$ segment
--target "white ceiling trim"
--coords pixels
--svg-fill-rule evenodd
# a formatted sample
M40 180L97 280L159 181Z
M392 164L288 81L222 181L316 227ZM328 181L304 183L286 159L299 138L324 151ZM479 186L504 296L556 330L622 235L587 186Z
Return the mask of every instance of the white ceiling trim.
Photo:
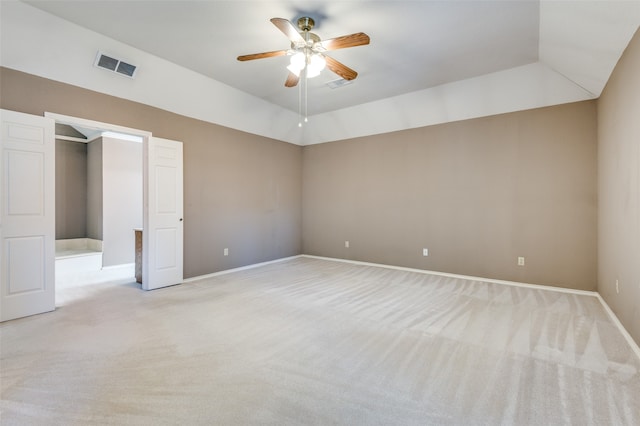
M540 62L310 117L307 125L300 130L297 114L175 64L81 27L20 2L2 0L0 4L1 26L0 65L47 78L149 105L190 117L255 134L300 145L321 143L454 121L590 99L598 97L621 55L640 23L640 1L577 1L563 2L542 0L540 10ZM122 58L134 58L139 69L136 79L132 80L95 68L93 63L97 50L107 51Z
M440 86L311 117L305 131L305 145L313 144L371 135L456 121L553 105L592 99L593 95L540 62Z

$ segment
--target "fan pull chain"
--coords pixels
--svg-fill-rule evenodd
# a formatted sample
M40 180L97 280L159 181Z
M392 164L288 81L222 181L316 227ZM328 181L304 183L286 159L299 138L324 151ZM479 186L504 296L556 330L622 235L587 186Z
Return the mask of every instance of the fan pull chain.
M307 70L305 67L305 73L304 84L305 88L303 89L305 90L304 99L305 104L304 109L304 113L305 117L304 118L304 122L307 123L308 121L308 87L307 74Z
M298 110L299 120L298 127L302 127L302 91L301 84L299 84L298 87Z

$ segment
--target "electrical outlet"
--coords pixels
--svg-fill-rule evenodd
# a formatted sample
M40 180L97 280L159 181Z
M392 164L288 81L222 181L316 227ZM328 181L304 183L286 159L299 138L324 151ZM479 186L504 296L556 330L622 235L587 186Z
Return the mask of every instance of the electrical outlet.
M616 293L619 294L619 282L620 281L616 280Z
M345 248L349 248L350 246L349 241L345 241Z
M228 256L229 254L229 250L228 248L224 248L223 252L224 256Z
M518 257L517 261L517 265L520 266L525 266L525 258L523 257Z
M423 248L423 256L428 256L428 250L427 248Z

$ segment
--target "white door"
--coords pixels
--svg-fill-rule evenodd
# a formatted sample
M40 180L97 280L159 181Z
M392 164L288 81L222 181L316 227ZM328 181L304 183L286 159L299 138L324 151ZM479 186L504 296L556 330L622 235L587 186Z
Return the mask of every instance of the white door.
M144 216L142 289L150 290L177 284L183 282L183 160L182 143L165 139L150 137L145 143L145 164L144 177L145 181L144 204Z
M55 306L54 272L55 252L55 154L54 123L52 119L4 110L0 110L1 132L0 213L0 287L0 321L4 321L54 310Z

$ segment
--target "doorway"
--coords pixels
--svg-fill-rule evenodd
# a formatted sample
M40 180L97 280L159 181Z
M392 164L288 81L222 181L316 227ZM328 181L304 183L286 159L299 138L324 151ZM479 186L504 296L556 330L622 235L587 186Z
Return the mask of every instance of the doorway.
M55 119L56 149L56 305L65 304L65 299L82 292L81 287L108 282L135 283L135 272L134 229L143 229L143 143L146 136L144 132L103 123L91 122L71 117L63 117L46 114Z
M182 283L183 277L183 173L182 143L154 137L149 132L46 112L44 117L0 109L2 129L0 147L3 163L0 190L0 204L2 208L0 267L0 322L54 310L56 305L55 285L55 122L100 130L105 130L142 137L143 197L142 247L139 255L142 274L142 289L150 290Z
M181 142L154 137L150 132L86 119L45 112L45 117L52 119L57 123L99 131L105 137L117 135L142 139L143 213L142 236L142 249L139 255L143 290L151 290L181 283L183 279L183 160L183 148Z
M143 229L143 179L142 136L114 132L108 129L90 129L75 125L56 123L56 286L58 290L116 280L126 282L134 277L134 229Z

